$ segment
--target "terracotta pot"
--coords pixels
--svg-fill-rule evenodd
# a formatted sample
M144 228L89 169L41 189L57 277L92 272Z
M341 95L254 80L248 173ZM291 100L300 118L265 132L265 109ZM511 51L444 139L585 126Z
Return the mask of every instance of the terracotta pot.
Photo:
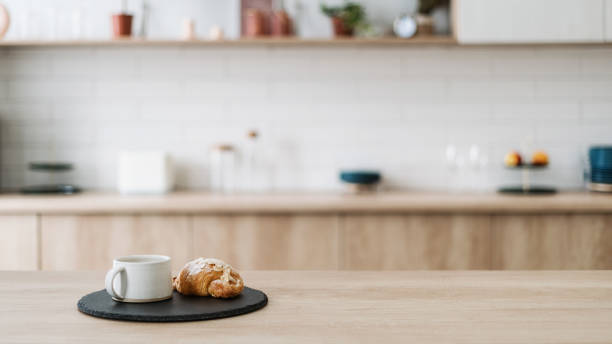
M7 9L4 5L0 4L0 39L2 39L5 35L10 25L10 17L9 13Z
M343 37L352 36L353 34L353 29L345 26L343 21L341 18L337 17L332 17L334 18L331 18L335 36L338 37Z
M254 9L249 9L246 13L245 23L246 25L245 35L248 37L256 37L261 36L265 34L265 26L263 13L261 11Z
M291 19L286 11L282 10L275 12L272 16L272 26L271 31L273 36L288 36L292 35L292 24Z
M115 38L121 38L130 37L132 33L132 28L133 16L126 14L117 14L112 16L113 36Z

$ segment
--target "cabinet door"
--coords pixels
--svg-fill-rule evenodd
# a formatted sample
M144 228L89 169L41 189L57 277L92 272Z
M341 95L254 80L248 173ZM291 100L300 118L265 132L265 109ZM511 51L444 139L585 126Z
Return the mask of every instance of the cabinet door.
M460 43L543 43L566 42L603 42L604 22L604 0L455 0L455 30L457 38Z
M605 0L604 7L604 24L605 28L604 33L604 38L606 42L612 42L612 0Z
M29 216L0 216L0 234L2 238L0 241L0 270L36 270L38 267L38 249L37 226L37 219L35 215Z
M197 216L193 218L194 240L194 253L199 256L212 257L217 257L224 260L242 270L322 270L338 268L338 216L298 215L241 215L239 216Z
M125 255L138 254L158 254L167 255L172 258L173 268L176 272L187 261L192 258L191 249L191 242L192 234L189 223L189 218L185 216L41 216L42 270L103 270L111 268L113 258Z
M486 269L490 268L489 216L439 215L350 215L343 218L341 237L343 241L343 268L351 270L375 270L428 269Z
M492 268L497 269L511 270L566 269L612 269L612 215L594 215L513 215L495 216L492 221Z

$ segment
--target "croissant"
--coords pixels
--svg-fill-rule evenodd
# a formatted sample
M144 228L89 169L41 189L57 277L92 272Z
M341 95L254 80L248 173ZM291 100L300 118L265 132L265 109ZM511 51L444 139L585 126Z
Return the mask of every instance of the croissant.
M173 278L173 286L176 291L184 295L209 296L220 298L231 298L240 294L244 287L244 282L240 275L228 264L218 259L210 258L198 258L187 263L175 278Z

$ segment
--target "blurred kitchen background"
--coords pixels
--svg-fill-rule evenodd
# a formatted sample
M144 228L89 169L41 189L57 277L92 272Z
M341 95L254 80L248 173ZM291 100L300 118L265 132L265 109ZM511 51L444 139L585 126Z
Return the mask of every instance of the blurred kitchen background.
M114 257L133 254L164 254L172 257L175 270L194 257L220 257L241 270L274 269L323 270L490 269L612 269L612 167L612 0L227 0L96 0L0 0L0 182L4 192L0 197L0 270L106 270Z
M12 189L39 182L37 173L25 173L32 161L67 161L74 165L69 181L91 191L116 189L118 156L124 150L157 150L167 152L174 161L176 186L180 189L206 189L210 187L211 147L223 143L235 148L236 170L246 162L250 130L257 130L258 159L266 176L260 190L337 190L342 188L337 172L348 169L381 171L385 189L492 191L503 184L516 180L517 172L503 168L503 155L512 150L523 151L527 159L534 150L544 150L550 156L550 169L532 174L534 180L563 189L583 188L588 146L610 142L612 123L612 49L606 45L550 44L499 44L360 44L335 46L330 44L174 45L16 45L0 48L0 93L1 149L0 172L2 187ZM121 10L121 1L52 1L2 0L11 15L11 24L3 41L98 41L111 39L111 15ZM227 40L240 38L240 1L192 0L172 1L127 1L127 11L134 14L132 36L155 40L181 40L190 18L197 39L208 40L212 30L221 31ZM321 11L319 1L288 0L283 3L300 39L333 39L331 22ZM392 34L394 20L404 13L417 13L418 0L362 1L373 34ZM435 34L450 35L449 6L435 10ZM603 1L562 1L562 7L572 3L597 13ZM560 40L555 32L548 43ZM556 1L541 1L555 7ZM147 14L143 30L143 9ZM483 34L483 43L492 40ZM585 42L597 41L586 36ZM554 11L546 8L528 10ZM569 37L573 43L581 38Z

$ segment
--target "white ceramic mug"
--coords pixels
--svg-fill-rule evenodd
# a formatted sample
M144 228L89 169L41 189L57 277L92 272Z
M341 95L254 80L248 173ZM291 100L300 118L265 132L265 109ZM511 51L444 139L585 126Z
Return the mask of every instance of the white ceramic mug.
M113 261L113 268L107 272L105 282L106 290L112 297L116 301L136 303L152 302L164 300L171 298L173 293L171 271L171 258L167 256L157 255L132 255L118 258Z

